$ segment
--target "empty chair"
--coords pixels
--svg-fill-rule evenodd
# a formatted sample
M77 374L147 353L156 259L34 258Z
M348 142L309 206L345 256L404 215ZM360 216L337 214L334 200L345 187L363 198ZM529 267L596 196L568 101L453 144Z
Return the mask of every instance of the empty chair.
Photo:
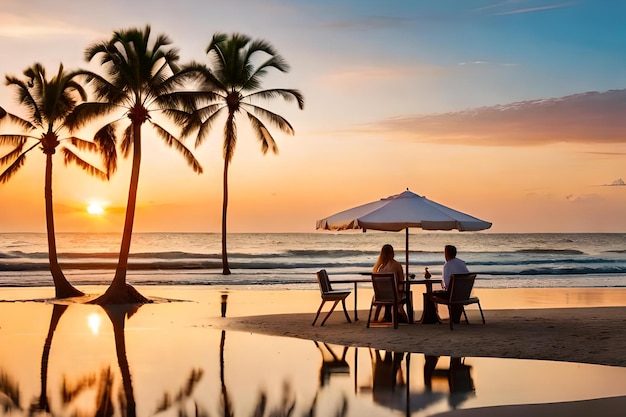
M321 303L318 309L314 320L312 324L314 326L319 316L323 306L328 301L334 302L332 307L323 320L320 325L323 326L326 321L334 310L338 303L341 301L345 316L348 322L352 322L351 321L346 308L345 300L352 292L348 290L333 290L326 270L322 269L316 273L321 295Z
M447 305L450 317L449 321L451 331L453 328L453 323L459 323L461 313L464 315L466 323L469 323L464 306L472 304L477 304L479 308L483 324L485 324L485 318L478 297L471 297L471 294L476 276L476 274L457 274L451 275L450 288L449 292L441 293L431 293L430 298L434 303Z
M402 304L407 300L400 296L396 282L394 273L372 273L372 282L374 293L371 304L368 317L367 327L370 327L372 312L374 307L376 307L378 312L381 307L389 306L391 310L393 327L398 329L398 315L402 308Z

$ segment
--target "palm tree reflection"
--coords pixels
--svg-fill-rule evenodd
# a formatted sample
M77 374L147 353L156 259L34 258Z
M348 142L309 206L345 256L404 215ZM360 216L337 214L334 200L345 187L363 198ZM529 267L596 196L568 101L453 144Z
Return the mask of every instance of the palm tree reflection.
M212 403L198 389L207 371L199 367L192 368L178 388L164 394L153 403L154 408L145 415L169 415L203 417L258 417L317 416L324 408L326 416L341 417L347 415L350 403L349 394L340 389L339 398L333 378L339 375L350 377L353 370L357 390L357 365L356 346L354 364L346 360L349 348L314 341L322 356L319 373L319 381L315 394L298 408L297 389L289 380L283 380L281 393L273 401L265 387L259 386L256 390L256 401L251 404L252 408L238 409L229 385L227 367L230 363L226 348L226 331L222 330L219 336L219 387L216 376L212 390L220 398ZM48 368L54 335L62 317L68 309L68 305L54 304L41 358L41 385L39 395L34 398L27 410L22 409L20 403L19 386L0 370L0 414L31 415L37 414L109 417L115 416L136 417L138 405L129 363L125 335L125 321L134 315L142 305L113 305L101 306L112 324L117 362L121 377L121 385L113 365L102 366L100 370L71 378L65 375L59 388L60 401L49 401ZM358 392L365 389L371 393L373 402L395 410L403 410L409 415L434 403L447 400L453 409L475 393L470 367L463 358L451 357L449 369L442 369L439 356L424 356L424 391L410 392L410 353L369 349L372 368L371 388L359 387ZM433 381L444 378L449 386L449 394L433 388ZM85 398L90 398L89 406L85 409ZM52 410L55 403L60 409Z
M193 393L196 387L202 378L204 371L201 369L192 369L184 385L176 394L172 395L167 392L164 393L163 396L156 409L155 414L164 412L175 407L177 408L177 415L180 417L185 417L189 415L186 410L185 406L187 401L193 397ZM198 417L204 416L208 416L207 411L202 410L200 405L194 400L194 410L191 415Z
M3 415L12 413L12 411L21 410L19 384L15 381L4 371L0 368L0 410Z
M112 304L102 306L110 320L113 326L118 363L122 377L124 396L120 396L121 407L125 410L125 417L136 417L136 405L129 365L126 353L125 334L124 330L126 317L130 318L134 314L138 311L142 304Z
M52 340L57 326L63 314L64 314L68 307L67 305L54 304L48 331L44 344L41 361L40 378L41 386L39 398L32 401L30 407L31 412L36 411L50 412L47 390L48 361L52 344Z

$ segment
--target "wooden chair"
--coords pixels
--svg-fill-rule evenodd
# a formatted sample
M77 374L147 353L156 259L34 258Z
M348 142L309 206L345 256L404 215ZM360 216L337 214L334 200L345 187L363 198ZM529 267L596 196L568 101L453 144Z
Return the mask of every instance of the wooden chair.
M381 306L382 307L389 306L391 310L393 327L398 329L398 312L402 309L402 305L406 302L406 298L402 298L400 297L394 274L392 273L372 273L372 282L374 293L371 304L368 317L367 327L370 327L372 312L375 306L377 309L376 319Z
M338 303L341 301L345 316L348 322L352 322L351 321L346 308L345 300L352 292L348 290L333 290L326 270L322 269L316 273L321 295L321 303L318 309L314 320L311 326L314 326L326 301L332 301L334 304L319 326L323 326L326 321L334 310Z
M478 297L471 297L471 294L476 276L476 274L459 274L451 275L450 286L449 292L441 293L433 292L430 296L431 301L437 304L448 305L450 328L452 331L454 322L460 322L460 313L464 315L466 323L469 324L466 312L464 306L472 304L477 304L479 308L483 324L485 324L485 318Z

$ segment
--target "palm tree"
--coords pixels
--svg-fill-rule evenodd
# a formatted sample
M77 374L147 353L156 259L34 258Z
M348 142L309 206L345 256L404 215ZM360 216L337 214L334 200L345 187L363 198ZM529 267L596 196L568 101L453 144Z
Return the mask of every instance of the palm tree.
M227 227L228 191L228 169L233 157L237 140L237 130L236 117L240 112L245 114L261 145L261 150L264 154L270 149L277 154L278 149L273 137L261 119L268 121L286 134L295 134L291 124L281 116L250 102L254 99L271 99L279 97L287 101L295 100L301 110L304 105L304 97L297 89L261 89L263 78L271 68L285 73L290 69L286 62L269 43L263 40L254 40L244 35L236 33L229 36L223 33L215 33L206 51L212 61L211 69L212 75L209 79L209 104L195 111L184 131L185 135L197 129L196 148L207 137L210 127L220 114L227 113L224 129L223 155L224 159L223 180L222 229L222 266L224 275L230 274L227 253L226 235ZM254 61L259 55L264 60L257 67Z
M0 125L4 120L21 128L21 133L5 134L0 135L0 145L10 145L15 147L12 151L0 158L0 165L9 165L0 175L0 183L4 183L14 176L24 164L28 153L39 146L45 155L45 186L44 190L49 262L57 299L83 295L83 293L72 286L63 274L58 262L55 235L52 190L52 180L53 156L58 149L62 153L65 164L74 163L87 172L102 179L108 179L116 166L114 144L105 137L97 134L92 142L83 140L73 136L60 138L60 134L68 130L67 120L78 101L87 99L85 89L75 80L77 72L66 73L61 63L57 74L50 81L46 77L45 70L38 62L24 71L25 80L6 75L6 84L18 87L18 102L26 108L28 116L24 118L8 113L0 107ZM107 172L100 170L78 156L75 150L100 151Z
M151 114L156 111L160 111L166 116L171 116L184 101L189 93L181 90L185 83L196 75L198 67L189 66L182 68L177 64L179 57L176 49L165 49L171 42L167 36L161 34L150 44L151 26L146 26L143 30L135 28L115 32L109 41L95 43L88 47L84 55L89 62L98 57L105 75L101 76L89 71L84 71L87 80L93 87L97 98L97 102L83 103L77 107L72 123L76 127L117 110L121 109L130 122L124 130L121 146L122 153L126 158L132 151L132 167L121 247L114 279L105 293L92 302L99 304L140 303L149 301L126 283L126 278L136 204L142 153L142 127L146 122L153 127L160 138L169 146L181 152L187 162L195 172L201 173L202 169L197 160L181 141L163 127L153 121ZM115 137L115 120L105 125L100 131L106 131L111 138Z

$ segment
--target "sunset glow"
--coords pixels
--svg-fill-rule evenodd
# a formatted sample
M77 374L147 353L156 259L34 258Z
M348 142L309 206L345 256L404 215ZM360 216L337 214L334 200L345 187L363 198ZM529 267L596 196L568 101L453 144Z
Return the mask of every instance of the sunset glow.
M105 210L101 204L97 203L92 203L87 206L87 212L92 215L101 215L105 213Z
M269 72L263 87L300 89L305 98L304 110L280 100L259 101L262 106L284 117L296 131L292 137L271 126L280 153L264 155L245 117L239 118L237 146L229 170L228 232L315 232L315 221L344 209L407 190L493 223L491 232L626 232L626 163L626 61L623 23L626 7L622 2L551 2L544 0L496 1L379 2L351 0L343 2L274 1L248 2L181 2L172 18L170 3L113 0L104 5L90 1L79 10L68 0L31 7L25 2L9 1L0 16L0 46L9 59L2 62L0 74L20 76L24 69L40 61L52 74L61 61L67 70L98 67L83 61L87 45L109 39L114 30L151 24L153 36L166 33L180 52L181 64L193 61L208 64L205 52L213 32L238 32L270 42L291 66L288 73ZM202 145L195 149L193 136L184 141L204 170L199 176L186 165L184 158L146 127L144 138L134 232L217 232L221 230L224 119L218 119ZM106 183L64 164L58 152L54 157L53 182L56 230L120 232L128 194L131 160L120 157L117 172ZM38 148L15 176L0 186L0 232L45 231L45 209L43 197L44 159ZM18 114L22 111L11 88L0 85L0 107ZM75 134L89 139L103 124L96 121ZM109 201L108 206L84 201L93 194ZM13 149L1 145L0 158ZM7 133L8 123L0 123L0 133ZM97 18L89 5L98 6ZM162 122L157 111L150 116ZM119 10L128 11L121 20ZM220 13L212 12L219 3Z

